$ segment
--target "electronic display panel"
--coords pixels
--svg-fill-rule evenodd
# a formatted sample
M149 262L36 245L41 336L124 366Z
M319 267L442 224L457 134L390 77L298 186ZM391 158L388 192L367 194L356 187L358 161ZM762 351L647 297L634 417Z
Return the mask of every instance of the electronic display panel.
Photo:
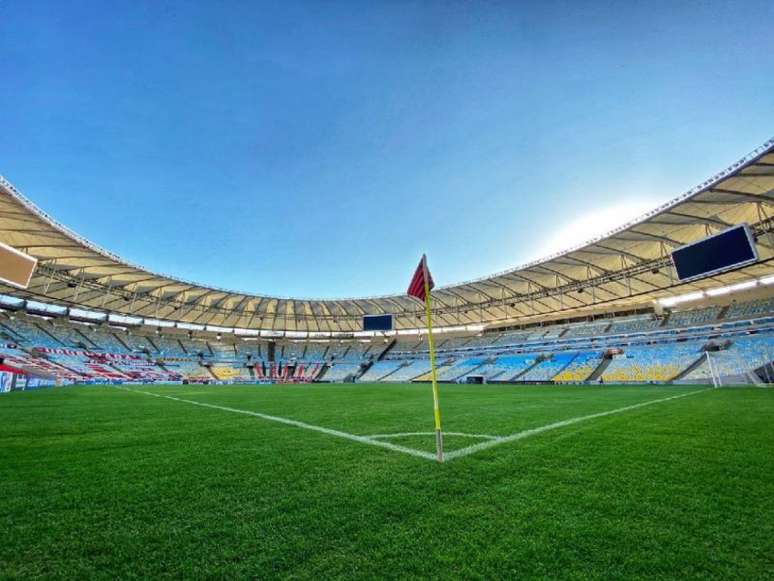
M675 249L672 253L672 260L680 282L708 276L743 266L754 262L758 260L757 252L753 238L748 226L744 224L726 230L685 246Z

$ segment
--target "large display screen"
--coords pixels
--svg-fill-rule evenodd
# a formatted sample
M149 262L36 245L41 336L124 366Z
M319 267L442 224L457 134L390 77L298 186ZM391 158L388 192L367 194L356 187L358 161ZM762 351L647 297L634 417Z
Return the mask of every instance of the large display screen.
M684 281L707 276L749 264L758 260L755 244L748 226L744 224L726 230L685 246L675 249L672 253L672 258L679 280Z
M37 259L25 254L14 248L3 243L0 243L0 282L23 289L27 288L37 264Z
M363 317L363 331L390 331L393 327L393 315L367 315Z

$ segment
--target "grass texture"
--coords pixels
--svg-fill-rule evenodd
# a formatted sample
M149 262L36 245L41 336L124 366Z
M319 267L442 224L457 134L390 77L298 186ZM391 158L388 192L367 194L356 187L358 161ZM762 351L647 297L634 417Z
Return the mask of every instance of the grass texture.
M774 579L774 389L716 389L583 421L482 450L444 463L251 416L148 395L142 391L284 418L360 436L417 433L383 440L426 452L433 452L431 392L428 385L318 385L292 386L201 386L73 387L5 394L0 400L0 579L232 578L643 579ZM697 387L442 386L440 397L445 431L501 437L566 420L696 391ZM462 435L446 437L447 452L483 441Z

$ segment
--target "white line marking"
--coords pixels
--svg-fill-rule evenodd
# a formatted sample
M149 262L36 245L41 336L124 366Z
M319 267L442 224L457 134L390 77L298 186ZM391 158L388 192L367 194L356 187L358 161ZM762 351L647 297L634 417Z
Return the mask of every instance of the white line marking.
M519 440L548 431L589 420L616 414L644 407L685 397L711 390L709 389L703 389L664 398L648 401L603 412L573 418L516 433L493 440L483 442L464 448L449 452L445 454L445 460L449 461L458 458L464 457L477 452L502 444Z
M435 432L409 432L398 434L380 434L368 436L360 436L281 417L206 403L134 389L114 386L118 389L171 400L208 408L251 416L313 431L422 458L435 462L437 457L433 454L383 441L374 438L396 437L414 435L431 435ZM451 461L502 444L519 440L548 431L593 419L621 413L655 404L669 401L712 390L712 387L649 401L589 415L576 417L501 437L465 434L456 432L448 432L447 435L464 435L483 438L492 438L471 446L445 453L445 461Z
M374 439L383 439L398 438L416 436L434 436L436 432L403 432L405 433L375 434L366 436L367 438ZM501 437L483 434L473 434L458 432L448 432L444 431L443 436L457 436L489 440L497 440Z
M134 393L139 393L155 397L162 398L208 408L256 417L266 420L322 433L333 436L406 454L436 462L435 454L422 451L362 436L309 424L295 420L234 408L205 403L172 396L159 394L136 389L131 389L117 386L115 388Z

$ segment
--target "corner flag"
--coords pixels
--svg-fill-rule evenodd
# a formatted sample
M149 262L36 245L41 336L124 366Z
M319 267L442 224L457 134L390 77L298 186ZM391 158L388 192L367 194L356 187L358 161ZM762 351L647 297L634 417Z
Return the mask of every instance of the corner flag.
M430 290L434 288L434 283L427 267L426 256L423 255L410 283L407 294L416 298L424 302L426 298L426 293ZM425 287L425 283L427 280L427 290Z
M428 332L428 343L430 358L434 416L435 424L436 446L437 460L443 463L443 444L437 380L435 352L432 331L430 290L435 286L427 266L426 257L424 253L412 278L407 294L424 302L426 315L426 321Z

